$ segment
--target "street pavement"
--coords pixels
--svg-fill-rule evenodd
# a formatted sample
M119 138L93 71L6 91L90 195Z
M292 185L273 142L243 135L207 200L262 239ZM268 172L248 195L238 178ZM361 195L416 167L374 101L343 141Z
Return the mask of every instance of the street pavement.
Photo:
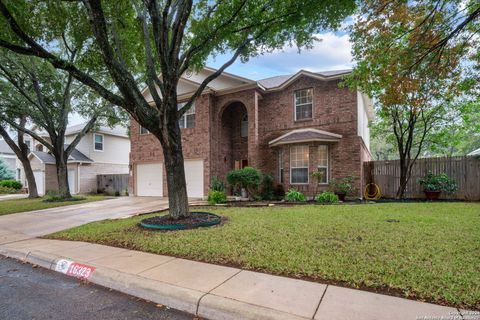
M189 314L144 301L137 298L89 283L82 282L74 278L66 276L56 272L41 268L35 268L29 264L24 264L12 259L0 257L0 319L6 320L59 319L80 320L99 319L127 319L131 320L136 319L155 320L159 319L184 320L190 320L195 317Z

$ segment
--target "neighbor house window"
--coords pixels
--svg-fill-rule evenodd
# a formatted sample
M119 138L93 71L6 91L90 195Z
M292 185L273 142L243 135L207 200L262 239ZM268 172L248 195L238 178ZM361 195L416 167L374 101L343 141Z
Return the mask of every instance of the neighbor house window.
M193 103L189 110L187 110L185 114L179 119L179 122L180 128L194 128L195 126L195 104ZM187 103L180 103L178 106L178 110L179 110Z
M312 119L313 107L313 89L309 88L311 89L306 89L295 91L295 120Z
M283 183L284 181L284 153L283 149L282 149L278 151L278 179L279 183Z
M31 141L29 140L25 140L24 142L26 145L29 151L31 148Z
M94 134L94 150L97 151L103 151L104 149L104 136L101 134Z
M245 114L242 119L241 124L241 137L248 137L248 116L249 115Z
M140 126L140 135L144 135L149 133L149 131L145 128L142 126Z
M290 149L290 179L292 184L307 184L309 181L309 146L292 146Z
M328 166L329 162L328 160L329 156L328 151L329 151L327 145L320 145L318 148L318 153L317 157L318 163L318 171L323 173L323 174L320 180L319 178L319 183L324 184L328 183Z

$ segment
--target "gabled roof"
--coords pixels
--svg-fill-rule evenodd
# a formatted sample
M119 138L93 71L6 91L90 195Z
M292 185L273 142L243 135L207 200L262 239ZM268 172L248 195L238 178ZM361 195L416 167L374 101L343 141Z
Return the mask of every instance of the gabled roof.
M339 70L316 72L312 72L304 70L301 70L294 74L277 76L264 79L257 81L259 85L267 91L271 91L280 90L284 88L300 77L303 76L307 76L326 81L330 80L339 79L346 75L351 73L352 71L350 68L345 70Z
M31 151L29 157L34 156L38 159L43 163L48 164L55 164L56 162L54 156L47 152L39 151ZM85 163L90 163L94 162L94 161L76 149L74 149L70 155L67 162L72 163L80 162ZM65 144L64 146L65 150L68 146L68 144Z
M335 142L339 141L342 137L342 135L337 134L325 131L312 128L307 128L303 129L299 129L293 130L269 142L270 147L281 145L284 144L288 144L308 142Z
M475 156L480 155L480 148L478 149L477 149L469 153L468 156Z

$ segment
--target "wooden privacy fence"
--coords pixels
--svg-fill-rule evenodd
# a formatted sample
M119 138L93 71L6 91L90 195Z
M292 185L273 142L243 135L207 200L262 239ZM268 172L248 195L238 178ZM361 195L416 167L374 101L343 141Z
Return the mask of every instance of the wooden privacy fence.
M110 195L114 195L117 193L121 195L125 195L128 189L129 178L129 174L109 174L105 175L97 175L97 193L105 193Z
M443 199L453 199L473 201L480 201L480 157L472 156L462 156L460 157L447 157L418 159L412 169L412 174L407 186L405 194L406 198L425 198L422 187L418 181L430 170L435 174L445 173L451 178L455 180L458 186L458 190L456 193L449 195L444 192L439 197ZM373 182L380 187L382 198L395 198L400 182L400 173L399 160L393 160L389 161L372 161L364 163L364 180L366 184Z

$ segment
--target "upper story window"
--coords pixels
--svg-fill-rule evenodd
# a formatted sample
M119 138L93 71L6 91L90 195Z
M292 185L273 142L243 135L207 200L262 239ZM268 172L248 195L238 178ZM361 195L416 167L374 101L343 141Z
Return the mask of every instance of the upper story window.
M97 151L103 151L104 149L104 136L101 134L94 133L94 150Z
M147 129L140 125L139 128L139 134L142 135L148 134L149 132Z
M309 146L299 145L301 146L292 146L290 149L290 180L291 184L308 184L309 180Z
M31 141L29 140L25 140L24 142L26 145L29 151L30 149L31 151Z
M193 103L191 107L179 120L179 122L180 128L194 128L195 126L195 103ZM180 109L187 103L181 103L178 105L178 109Z
M324 173L319 181L320 184L324 184L328 183L328 178L329 180L328 174L329 160L328 162L329 154L328 145L319 145L318 148L317 163L318 161L318 171Z
M295 91L295 120L312 119L313 109L313 88L306 89L300 90Z
M248 116L249 115L245 114L242 119L241 124L241 137L248 137Z

